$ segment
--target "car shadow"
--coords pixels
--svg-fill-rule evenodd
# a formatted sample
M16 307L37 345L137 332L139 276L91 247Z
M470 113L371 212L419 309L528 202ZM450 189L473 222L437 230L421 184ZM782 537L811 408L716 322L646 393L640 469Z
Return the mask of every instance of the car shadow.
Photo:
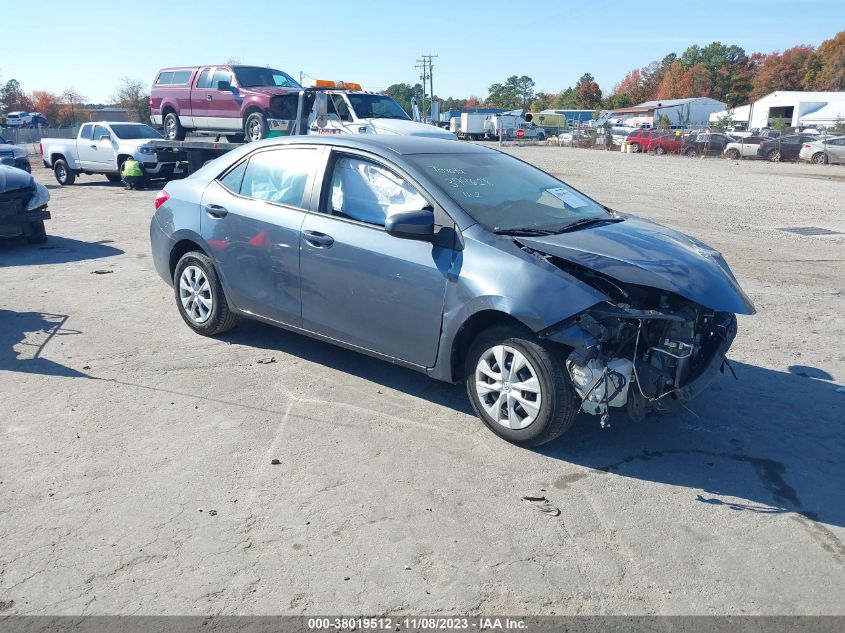
M434 403L470 415L474 414L463 387L433 380L422 373L302 335L280 329L257 321L244 320L234 329L218 337L234 344L244 345L266 350L274 350L331 368Z
M99 259L123 254L124 251L109 245L107 240L92 242L86 242L70 238L48 235L48 240L46 244L38 245L30 244L21 239L7 240L0 240L0 268L15 266L26 266L67 263L92 259Z
M67 315L38 312L18 312L0 309L0 370L42 375L89 378L87 374L41 357L41 353L54 337L79 334L79 331L66 328Z
M563 491L580 479L594 475L621 477L661 483L690 489L696 502L733 511L769 514L795 513L799 517L845 527L845 499L841 485L845 448L845 394L837 392L838 385L811 377L808 371L803 376L732 361L738 380L726 373L686 409L634 422L624 414L610 415L611 428L601 429L597 417L581 415L571 431L556 441L535 450L541 454L588 468L592 471L564 476L550 485ZM827 543L845 557L845 543ZM826 371L816 370L816 375L830 376Z

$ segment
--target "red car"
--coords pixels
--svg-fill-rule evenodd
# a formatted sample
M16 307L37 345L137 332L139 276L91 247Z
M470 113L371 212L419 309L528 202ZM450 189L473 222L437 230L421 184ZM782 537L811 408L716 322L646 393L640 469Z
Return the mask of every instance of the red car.
M680 154L684 141L684 136L679 134L664 132L662 135L652 140L650 149L656 154L661 155L671 153Z
M639 129L629 134L626 140L631 146L634 152L646 152L653 149L653 144L656 139L665 134L663 130Z
M188 131L215 132L226 135L230 141L255 140L265 138L270 130L283 127L287 120L295 118L297 94L301 88L287 73L269 68L237 65L206 66L169 68L160 70L150 92L151 121L155 125L164 127L165 138L169 140L183 140Z

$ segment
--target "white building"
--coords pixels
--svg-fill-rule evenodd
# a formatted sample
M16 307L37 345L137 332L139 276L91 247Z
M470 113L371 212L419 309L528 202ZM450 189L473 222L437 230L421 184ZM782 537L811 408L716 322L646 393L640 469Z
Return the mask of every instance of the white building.
M845 120L845 92L776 91L750 104L733 109L731 116L735 122L747 122L749 128L758 128L770 126L775 119L786 119L788 127L812 127L833 125L839 116ZM710 121L714 122L731 111L714 112L710 117Z
M672 126L681 127L700 127L708 125L712 113L726 110L726 104L708 97L695 97L691 98L655 100L645 102L636 106L614 110L609 113L608 120L614 123L634 127L642 127L647 126L656 127L661 116L667 116Z

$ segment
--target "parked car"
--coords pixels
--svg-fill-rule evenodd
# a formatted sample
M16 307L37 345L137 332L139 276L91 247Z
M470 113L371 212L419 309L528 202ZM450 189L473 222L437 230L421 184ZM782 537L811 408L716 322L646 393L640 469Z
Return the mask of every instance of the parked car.
M803 144L812 142L816 140L816 135L802 134L800 135L789 135L765 140L759 144L757 151L757 155L770 161L775 162L786 160L797 160Z
M757 151L760 143L766 139L766 137L756 136L748 136L728 143L725 147L724 151L724 155L728 158L735 160L742 158L758 158Z
M705 133L691 134L686 138L682 147L681 152L687 156L714 155L721 155L728 144L737 140L722 133L715 133L703 132Z
M610 407L625 407L636 420L647 410L668 410L689 400L717 376L736 331L736 315L755 312L721 255L700 241L644 219L615 213L563 182L518 159L488 147L407 136L335 135L272 139L244 145L211 162L184 180L169 182L156 198L150 233L154 264L161 277L174 288L174 303L186 325L199 334L213 336L234 327L239 317L253 318L374 356L448 382L464 382L476 413L491 430L515 444L536 445L551 441L571 427L579 410L606 418Z
M816 164L839 163L845 163L845 136L831 137L821 140L816 140L803 143L799 153L799 158Z
M684 138L683 134L665 133L652 140L651 145L651 149L655 154L662 155L672 153L680 154L684 142Z
M131 157L139 162L147 179L170 177L182 171L179 162L159 162L154 148L148 145L149 141L163 138L159 132L146 124L118 122L83 123L76 139L43 138L39 146L44 166L53 169L56 180L62 185L72 185L79 174L104 174L110 182L118 182L121 178L120 174L124 161Z
M634 153L641 152L646 152L652 150L654 141L667 133L661 130L645 129L639 129L628 135L627 140Z
M42 185L36 182L30 174L20 169L0 164L0 237L7 238L25 237L30 243L44 243L47 239L44 221L51 218L47 206L50 196L49 191Z
M7 127L26 127L30 125L32 121L32 116L27 112L18 111L14 112L9 112L6 116L5 123Z
M16 167L30 173L31 171L31 166L26 153L23 149L12 144L2 137L0 137L0 164Z

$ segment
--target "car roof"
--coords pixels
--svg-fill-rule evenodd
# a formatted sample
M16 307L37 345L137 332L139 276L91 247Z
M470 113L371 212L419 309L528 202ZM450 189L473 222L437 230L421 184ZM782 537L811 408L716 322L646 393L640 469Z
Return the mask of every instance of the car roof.
M365 134L339 134L337 135L319 135L295 136L267 139L253 144L267 146L305 143L346 147L355 149L388 151L400 155L455 153L471 154L496 153L495 149L451 139L429 138L420 136Z

